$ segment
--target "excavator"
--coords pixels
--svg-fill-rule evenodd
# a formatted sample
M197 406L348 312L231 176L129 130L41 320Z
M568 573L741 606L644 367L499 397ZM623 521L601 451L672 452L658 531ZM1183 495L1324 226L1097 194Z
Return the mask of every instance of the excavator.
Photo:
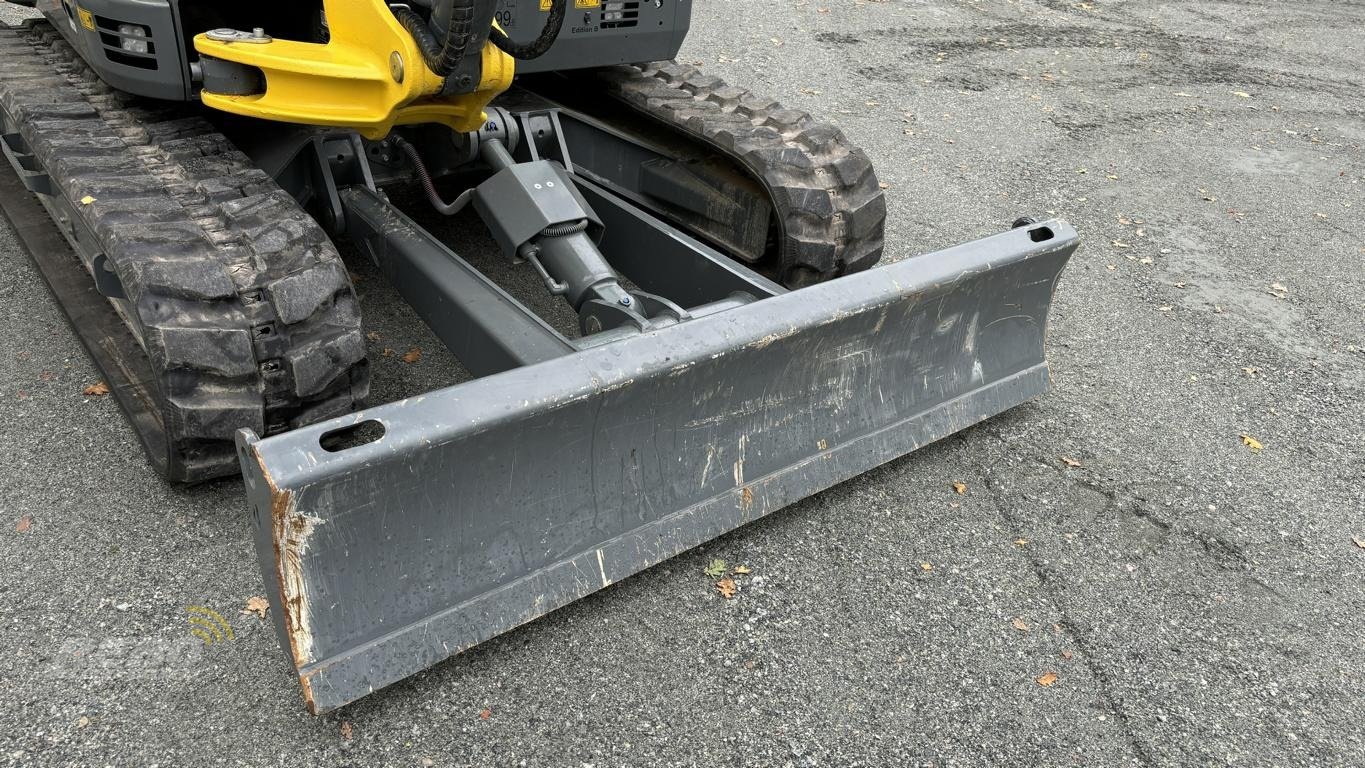
M312 713L328 712L738 527L1040 395L1050 383L1044 343L1055 286L1079 239L1064 220L1023 217L985 238L918 256L903 242L883 265L885 197L868 156L832 124L674 61L690 25L692 0L29 0L39 13L19 27L0 27L0 148L14 173L0 174L0 205L122 408L156 472L172 483L241 475L274 626ZM361 308L337 243L375 269L471 374L461 383L387 403L367 403L371 375ZM485 229L500 269L478 268L469 230L418 224L457 216ZM508 273L551 295L564 317L534 311L506 285Z

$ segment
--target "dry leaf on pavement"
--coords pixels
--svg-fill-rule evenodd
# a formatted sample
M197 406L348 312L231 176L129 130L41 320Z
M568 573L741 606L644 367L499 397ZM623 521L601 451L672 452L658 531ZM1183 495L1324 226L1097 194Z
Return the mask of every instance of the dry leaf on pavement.
M716 582L715 585L716 590L726 599L730 599L734 597L737 592L737 586L734 580L730 577L726 577Z
M16 532L21 533L26 533L32 528L32 516L29 514L24 514L17 520L15 527Z
M1067 660L1071 660L1073 657L1073 652L1069 650L1063 650L1060 655L1063 659Z
M86 396L103 396L108 395L110 391L109 386L102 380L84 388L82 393Z
M1081 467L1084 465L1080 461L1070 457L1062 456L1061 461L1065 464L1070 467Z
M1263 444L1251 435L1244 433L1240 435L1240 436L1244 444L1250 448L1254 452L1260 452L1263 448Z
M921 570L928 572L933 570L933 565L928 562L921 562L920 565Z
M960 495L965 495L967 490L967 486L964 482L956 481L951 484L955 492Z
M734 568L734 572L738 574L747 574L751 573L751 569L745 565L739 565Z
M1012 620L1011 624L1017 631L1026 632L1029 630L1029 625L1021 618L1016 618Z
M1030 541L1025 538L1022 537L1015 539L1013 543L1017 546L1022 547L1026 546Z
M252 596L246 601L245 608L240 612L244 615L256 615L259 619L264 619L269 608L269 603L267 599L261 596Z
M479 712L479 718L486 721L490 719L492 714L491 709L485 708Z
M1058 675L1054 672L1049 671L1036 679L1037 684L1044 687L1048 687L1054 684L1058 679Z
M350 721L343 721L340 725L340 734L343 739L347 740L351 740L354 734L354 730Z
M727 568L727 564L725 560L717 558L711 561L703 570L704 574L712 578L719 578L724 575Z
M418 362L421 358L422 354L422 350L418 347L412 347L409 351L402 356L401 359L404 363L411 364Z

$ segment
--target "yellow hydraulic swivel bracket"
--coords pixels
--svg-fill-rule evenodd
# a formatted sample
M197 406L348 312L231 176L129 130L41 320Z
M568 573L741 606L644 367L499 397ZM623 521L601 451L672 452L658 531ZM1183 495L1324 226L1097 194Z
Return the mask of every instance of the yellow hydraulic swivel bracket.
M235 114L284 122L352 128L368 139L382 139L395 124L440 123L462 132L476 129L485 121L484 109L493 98L510 86L514 70L513 59L489 42L482 48L482 80L471 93L440 96L443 78L427 68L416 42L395 18L383 0L323 0L330 40L321 44L277 39L244 33L236 38L216 31L195 36L194 47L202 55L256 68L263 74L264 92L247 95L231 95L202 91L201 98L205 105Z

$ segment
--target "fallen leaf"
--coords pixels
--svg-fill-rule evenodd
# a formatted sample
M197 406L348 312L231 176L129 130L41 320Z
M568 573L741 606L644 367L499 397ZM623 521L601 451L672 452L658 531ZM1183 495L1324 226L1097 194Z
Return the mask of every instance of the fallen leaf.
M744 565L739 565L734 568L734 572L738 574L750 574L752 571L748 566Z
M1165 305L1158 308L1158 311L1167 312L1174 310L1172 305Z
M1242 433L1240 436L1244 444L1250 448L1254 452L1260 452L1263 448L1262 443L1252 436L1246 433Z
M1234 91L1231 93L1235 96L1242 98L1250 98L1252 94L1242 91Z
M889 189L891 185L885 182L879 182L879 188L883 190Z
M822 92L817 89L807 87L799 88L799 92L806 95L818 95Z
M381 355L385 357L392 357L396 352L391 348L386 347L381 350Z
M1069 650L1063 650L1060 655L1063 659L1067 660L1071 660L1073 657L1073 652Z
M1021 618L1016 618L1012 620L1011 625L1017 630L1023 632L1027 632L1030 628L1028 624Z
M828 8L819 8L818 7L817 12L821 14L828 14L832 11Z
M1065 464L1070 467L1081 467L1084 465L1080 461L1070 457L1062 456L1061 461Z
M716 590L726 599L732 599L737 592L737 586L735 582L732 578L727 577L719 580L715 584Z
M920 567L922 571L929 572L933 570L933 565L928 562L921 562Z
M419 347L413 347L400 358L404 363L411 364L418 362L421 358L422 352Z
M1025 538L1021 537L1016 539L1013 543L1017 546L1022 547L1026 546L1029 542L1029 540Z
M1036 679L1036 683L1044 687L1048 687L1054 684L1058 679L1058 675L1054 672L1049 671Z
M382 337L380 333L376 331L371 331L366 334L366 338L371 341L375 342L379 341Z
M702 570L706 576L717 579L724 575L727 567L726 561L722 559L714 559Z
M252 596L246 602L245 607L240 613L244 615L255 615L260 619L264 619L269 608L269 602L264 596Z
M485 708L479 712L479 718L486 721L490 719L492 714L491 709Z
M1276 282L1271 284L1269 287L1270 292L1282 298L1284 294L1287 294L1288 288L1280 283Z
M107 384L103 381L99 381L94 384L88 386L83 389L84 396L104 396L109 394L110 390Z
M1260 372L1259 368L1249 366L1242 369L1248 376L1254 376Z
M1117 249L1126 249L1131 246L1119 240L1113 240L1111 243L1112 246Z
M354 730L351 721L342 721L340 725L340 732L341 738L348 741L352 739L354 734Z
M90 723L90 719L86 716L83 716L78 719L77 724L77 728L84 728L88 727Z
M89 205L96 201L95 197L87 195L80 199L80 203L83 205Z
M1059 634L1063 631L1061 625L1057 623L1052 623L1052 629L1055 634Z
M956 481L952 483L952 487L955 492L960 495L965 495L967 490L967 486L964 482Z
M29 514L24 514L17 520L15 527L16 532L21 533L26 533L32 528L32 516Z
M779 47L783 45L783 41L775 37L770 39L774 46Z

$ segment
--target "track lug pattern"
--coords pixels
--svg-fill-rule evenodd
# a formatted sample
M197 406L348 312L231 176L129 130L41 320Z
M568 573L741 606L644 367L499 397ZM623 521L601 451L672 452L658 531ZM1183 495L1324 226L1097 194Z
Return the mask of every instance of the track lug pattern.
M95 236L123 284L134 331L159 378L156 388L170 452L166 472L172 480L193 482L238 472L233 436L242 426L267 434L347 413L368 393L368 372L358 309L348 275L332 242L306 212L189 105L156 102L119 93L101 81L47 22L33 21L20 28L0 28L0 104L19 126L22 137Z
M820 122L804 111L786 109L772 99L760 97L695 68L671 62L614 67L599 72L612 94L626 103L732 155L768 188L779 216L781 239L777 254L780 279L792 287L870 268L881 258L886 210L884 198L870 160L862 150L852 145L837 127Z

